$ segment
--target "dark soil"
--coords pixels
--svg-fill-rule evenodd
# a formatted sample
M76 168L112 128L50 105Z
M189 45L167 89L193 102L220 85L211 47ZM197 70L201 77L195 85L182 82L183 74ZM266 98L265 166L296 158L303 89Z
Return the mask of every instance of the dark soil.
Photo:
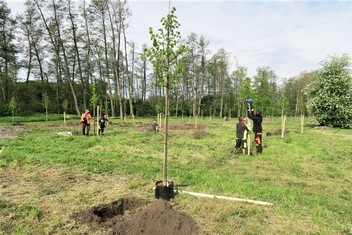
M166 234L170 235L187 234L198 234L198 226L193 219L184 213L174 210L168 202L161 199L157 199L151 202L143 199L122 199L108 204L103 204L84 211L78 212L73 214L72 217L77 223L81 224L86 223L94 229L97 230L101 228L108 230L109 234L118 235L131 235L140 234L147 235Z
M178 124L180 125L174 124L176 125L169 125L169 130L182 130L199 129L206 129L207 126L206 125L198 124L197 125L193 124Z

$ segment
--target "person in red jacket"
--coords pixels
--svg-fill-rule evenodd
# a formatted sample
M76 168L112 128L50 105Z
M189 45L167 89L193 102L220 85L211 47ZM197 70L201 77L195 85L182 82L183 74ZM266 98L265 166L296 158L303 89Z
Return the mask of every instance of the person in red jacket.
M90 125L91 119L91 115L88 109L86 109L84 113L81 115L81 119L80 121L82 129L82 134L88 136L89 136Z

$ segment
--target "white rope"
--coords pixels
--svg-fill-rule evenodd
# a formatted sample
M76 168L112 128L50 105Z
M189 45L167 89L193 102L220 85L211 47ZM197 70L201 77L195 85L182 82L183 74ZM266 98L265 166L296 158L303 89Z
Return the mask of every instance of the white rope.
M273 206L274 204L268 202L252 200L250 199L245 199L232 197L222 196L206 194L198 193L194 192L180 191L180 193L185 193L194 196L210 198L217 199L224 199L233 201L246 202L248 203L261 205L266 206Z

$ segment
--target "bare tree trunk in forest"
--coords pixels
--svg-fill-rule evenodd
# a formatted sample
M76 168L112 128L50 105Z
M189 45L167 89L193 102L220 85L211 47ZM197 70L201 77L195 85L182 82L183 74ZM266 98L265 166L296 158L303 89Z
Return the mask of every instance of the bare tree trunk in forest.
M79 114L80 116L80 112L78 104L77 99L75 92L70 76L69 66L65 48L63 42L61 35L60 26L58 19L57 12L57 6L55 2L55 0L52 1L53 5L54 13L54 17L57 29L57 35L58 39L59 47L58 51L60 51L60 47L61 48L63 55L65 64L64 65L64 69L65 77L69 84L74 101L75 108L78 116Z
M94 81L90 81L90 77L92 76L92 64L91 60L92 48L89 26L88 20L88 16L86 6L86 1L84 0L83 3L83 15L85 24L85 28L87 40L86 47L87 47L85 57L86 67L87 65L86 72L86 78L87 84Z
M87 82L83 77L81 62L80 54L77 41L78 41L77 39L76 26L74 22L74 17L71 10L71 0L68 0L68 10L69 16L71 23L72 34L74 45L74 49L76 54L78 67L79 76L82 84L83 92L83 103L86 110L87 107Z
M147 73L146 64L146 59L144 59L143 64L143 90L142 92L143 96L142 94L143 99L142 97L143 103L146 99L146 95L147 85L147 78L146 71Z
M27 66L27 70L26 81L27 87L28 87L31 70L32 64L32 56L33 58L32 51L32 46L33 44L31 40L31 35L29 31L28 30L29 35L28 33L27 37L29 48L29 56Z
M123 119L123 108L121 95L120 80L120 64L119 66L120 58L120 37L121 33L120 32L121 30L119 26L122 23L118 23L118 18L117 20L116 15L120 15L120 12L116 12L116 7L111 7L111 9L109 7L108 10L110 24L112 36L112 41L113 45L112 49L114 60L114 75L115 87L119 104L119 107L120 119ZM117 48L116 45L116 39L114 23L117 25L117 38L118 42L117 43ZM118 6L118 11L122 10ZM113 12L111 12L112 8Z
M193 110L193 117L196 117L197 115L197 92L196 88L197 86L195 70L195 62L192 63L193 66L192 71L193 69L192 76L192 81L193 85L192 83L193 103L193 107L191 108L193 108L192 112Z
M109 64L108 49L107 37L106 32L107 32L105 20L105 8L109 8L107 4L103 6L101 10L102 18L103 35L104 45L105 58L106 80L108 84L109 95L110 101L110 105L112 116L115 116L115 112L114 101L112 93L112 88L110 80Z
M133 108L132 97L132 83L131 78L128 67L129 67L128 61L127 46L127 42L125 29L125 25L123 23L122 27L124 40L125 58L125 67L126 75L128 83L129 102L130 108L130 115L134 118ZM133 50L132 54L134 54L134 46L133 44L132 49ZM133 58L133 55L132 56Z
M198 99L198 115L202 114L201 113L201 107L202 97L204 93L204 68L202 68L201 76L200 87L200 91Z
M220 117L224 116L223 115L223 99L224 95L222 90L221 92L220 101Z
M57 43L49 27L46 19L39 4L38 0L34 0L42 18L44 24L49 35L52 44L55 50L58 62L60 63L60 49L62 49L63 54L66 65L65 66L64 73L65 71L65 76L70 86L71 94L72 94L77 115L80 115L80 112L76 96L70 77L70 75L68 67L68 63L66 55L65 48L63 47L63 43L60 32L60 26L58 22L57 15L57 6L55 2L55 0L52 1L54 13L54 18L57 29L58 37L58 41Z
M45 77L44 75L45 75L42 63L42 58L40 56L39 50L36 45L33 45L35 56L38 62L40 74L41 80L43 85L44 81L44 79L47 83L48 82L48 78L45 79Z

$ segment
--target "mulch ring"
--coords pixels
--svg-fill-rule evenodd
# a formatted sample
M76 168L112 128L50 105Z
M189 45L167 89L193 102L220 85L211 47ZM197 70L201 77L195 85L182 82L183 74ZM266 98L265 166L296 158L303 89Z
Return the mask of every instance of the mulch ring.
M192 124L172 124L174 125L169 125L169 130L183 130L200 129L207 129L207 126L202 124L196 124L198 125Z
M87 210L75 213L71 216L79 224L88 224L92 229L97 230L101 228L108 230L109 234L116 235L144 234L145 235L166 234L170 235L183 234L198 234L198 226L193 219L184 213L176 211L167 201L161 199L157 199L153 201L149 201L145 199L130 198L126 198L106 204L95 206Z
M204 130L208 129L208 126L206 125L200 124L194 125L196 124L172 124L167 128L170 130ZM141 131L152 131L152 125L150 124L145 124L143 125L137 126L138 130ZM165 129L165 125L162 125L162 129Z

